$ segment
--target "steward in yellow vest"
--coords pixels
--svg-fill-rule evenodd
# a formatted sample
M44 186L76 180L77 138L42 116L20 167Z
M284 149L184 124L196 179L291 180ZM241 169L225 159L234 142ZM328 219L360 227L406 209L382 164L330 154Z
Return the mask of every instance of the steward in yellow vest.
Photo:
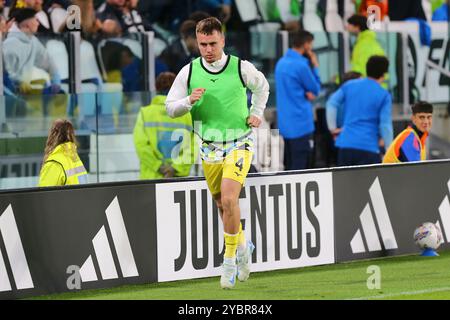
M179 177L188 176L196 158L198 148L197 144L194 140L191 115L188 113L181 117L173 119L168 116L165 105L166 95L157 95L152 100L150 106L142 107L138 115L134 129L134 141L137 154L140 160L140 179L158 179L172 177ZM164 92L168 90L172 84L176 74L165 72L158 76L156 82L157 92Z
M38 186L42 187L49 186L58 186L83 184L88 182L87 172L77 153L77 149L73 126L68 120L56 120L53 125L48 138L45 153L43 166L40 173Z

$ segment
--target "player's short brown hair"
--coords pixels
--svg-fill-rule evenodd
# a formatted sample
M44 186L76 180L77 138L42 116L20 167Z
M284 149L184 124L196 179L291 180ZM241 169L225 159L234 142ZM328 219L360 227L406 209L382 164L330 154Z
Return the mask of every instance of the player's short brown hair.
M432 114L433 112L433 105L425 101L420 101L411 106L412 112L413 114L422 113L428 113Z
M168 91L171 87L176 77L175 73L169 72L164 72L160 74L159 74L156 80L155 86L157 91L160 92L164 92Z
M196 29L196 33L200 33L208 35L211 35L215 31L222 33L222 24L217 18L213 17L209 17L207 18L202 20L197 23Z

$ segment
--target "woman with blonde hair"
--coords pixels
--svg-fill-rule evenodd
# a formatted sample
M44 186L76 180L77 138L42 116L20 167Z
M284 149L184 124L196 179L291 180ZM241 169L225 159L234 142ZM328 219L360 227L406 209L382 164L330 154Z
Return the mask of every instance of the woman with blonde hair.
M44 153L43 166L40 173L39 182L39 186L57 186L82 184L87 183L87 172L77 153L77 144L74 127L69 120L62 119L58 119L54 121L49 133Z

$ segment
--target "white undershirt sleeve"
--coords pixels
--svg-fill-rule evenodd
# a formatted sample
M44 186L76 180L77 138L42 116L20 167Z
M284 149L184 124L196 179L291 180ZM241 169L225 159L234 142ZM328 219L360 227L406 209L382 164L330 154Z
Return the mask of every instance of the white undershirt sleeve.
M192 106L189 101L188 88L187 82L188 80L190 65L185 65L180 71L175 79L173 84L167 96L165 106L166 104L166 110L168 114L171 118L179 117L187 113L191 110Z
M243 60L241 62L241 72L243 80L248 89L252 92L252 96L250 114L262 118L266 104L268 100L270 87L268 82L265 77L263 73L257 70L254 65L247 61Z

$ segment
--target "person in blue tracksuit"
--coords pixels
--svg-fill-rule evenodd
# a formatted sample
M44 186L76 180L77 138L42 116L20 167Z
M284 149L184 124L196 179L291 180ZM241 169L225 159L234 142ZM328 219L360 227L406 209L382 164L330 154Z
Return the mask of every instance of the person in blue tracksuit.
M318 94L321 88L321 83L318 71L318 60L316 54L312 51L314 39L314 37L309 31L301 31L293 35L293 45L277 63L275 69L276 93L278 123L281 135L284 139L285 145L284 160L285 170L296 170L308 168L310 156L312 152L312 135L315 129L314 123L313 108L312 102Z
M327 103L327 123L330 131L334 134L339 134L336 140L336 145L339 149L338 154L338 166L343 166L372 164L381 162L380 146L389 146L393 139L392 114L392 99L390 93L381 86L384 80L385 74L388 70L389 62L385 56L372 56L366 65L367 77L349 81L337 90L329 99ZM338 129L336 123L337 111L343 107L344 117L342 128Z

